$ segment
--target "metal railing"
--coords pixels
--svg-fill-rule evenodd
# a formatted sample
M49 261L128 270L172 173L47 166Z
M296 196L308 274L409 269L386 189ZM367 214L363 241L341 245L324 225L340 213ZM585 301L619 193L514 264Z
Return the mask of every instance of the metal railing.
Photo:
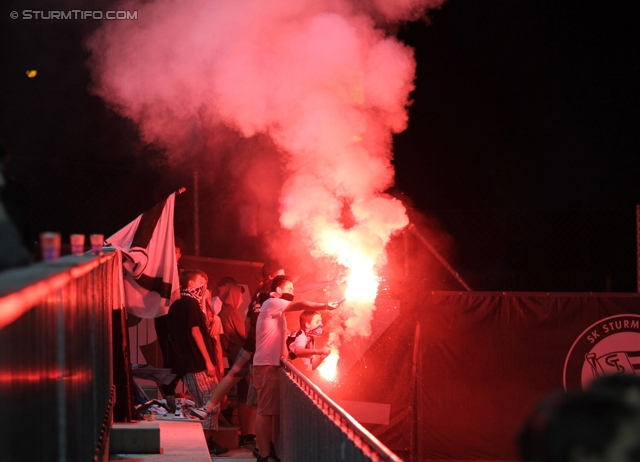
M84 256L68 256L51 263L43 263L0 273L0 401L3 407L3 417L0 421L0 458L3 462L29 460L62 462L100 460L105 458L113 401L112 340L111 326L113 309L122 309L121 253L117 251L100 257Z
M377 461L402 462L399 458L301 373L289 362L284 362L280 380L280 437L278 453L283 461L309 462L320 461L345 461L354 462Z

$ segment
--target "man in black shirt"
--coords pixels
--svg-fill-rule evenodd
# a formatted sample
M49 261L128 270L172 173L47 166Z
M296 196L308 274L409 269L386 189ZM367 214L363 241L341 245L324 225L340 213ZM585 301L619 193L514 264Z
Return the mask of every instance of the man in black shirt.
M216 348L220 348L210 336L207 329L205 317L201 306L205 301L204 296L206 292L208 279L206 273L198 270L184 270L180 276L181 290L181 298L174 302L169 309L168 318L169 332L177 354L177 360L174 366L177 372L183 375L183 382L191 394L197 406L201 407L208 401L219 380L218 371L216 367ZM217 455L229 451L220 447L212 441L212 432L217 429L217 413L213 412L204 420L203 427L210 450Z

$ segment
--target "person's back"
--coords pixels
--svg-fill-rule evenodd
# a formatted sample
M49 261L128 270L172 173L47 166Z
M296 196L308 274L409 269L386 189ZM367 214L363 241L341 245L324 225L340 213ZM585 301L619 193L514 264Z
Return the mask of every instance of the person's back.
M591 382L587 390L588 393L623 400L629 404L636 406L640 409L640 377L636 375L615 373L603 376Z
M170 334L179 356L179 363L178 370L184 372L183 382L191 394L196 405L200 408L209 400L218 381L218 371L216 367L215 345L214 340L210 337L203 311L207 289L208 276L204 272L197 270L186 270L180 275L181 291L181 298L173 303L169 309L168 320ZM211 413L204 417L203 428L210 451L215 455L226 453L228 449L217 445L213 439L213 433L217 428L217 413Z
M286 317L282 315L291 302L280 298L271 298L263 303L256 324L256 349L253 361L254 366L261 366L265 365L280 366L280 358L286 354L286 336L287 328Z
M519 446L523 462L630 462L640 460L640 414L636 408L619 399L578 392L555 394L543 402L528 419L520 433Z
M269 292L257 291L252 300L249 306L247 314L247 323L246 321L247 335L243 345L243 349L251 353L255 353L256 343L256 326L262 304L269 299Z
M223 347L227 355L230 366L235 361L246 339L245 323L239 309L242 302L242 291L238 285L230 287L228 292L223 297L223 305L219 315L222 325L223 332L222 337Z

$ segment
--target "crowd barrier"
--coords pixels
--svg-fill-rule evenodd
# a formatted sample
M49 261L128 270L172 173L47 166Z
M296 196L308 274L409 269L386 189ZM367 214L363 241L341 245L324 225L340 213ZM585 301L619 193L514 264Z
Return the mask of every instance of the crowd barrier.
M289 362L284 362L281 370L280 387L280 433L278 455L284 461L336 461L363 462L374 461L401 462L401 459L392 452L310 381Z
M108 441L114 397L112 358L112 312L122 308L121 252L117 251L101 256L68 256L51 263L41 263L0 273L0 401L3 407L3 417L0 421L0 459L4 462L29 460L48 461L74 461L105 460L108 455Z

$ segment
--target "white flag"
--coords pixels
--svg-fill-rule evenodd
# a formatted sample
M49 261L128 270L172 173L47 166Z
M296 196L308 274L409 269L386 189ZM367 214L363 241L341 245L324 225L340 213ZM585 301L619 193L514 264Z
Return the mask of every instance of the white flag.
M179 278L175 253L174 228L174 218L175 192L168 198L140 216L106 240L104 245L120 248L123 253L125 304L130 313L141 318L153 318L167 314L170 304L180 296Z

